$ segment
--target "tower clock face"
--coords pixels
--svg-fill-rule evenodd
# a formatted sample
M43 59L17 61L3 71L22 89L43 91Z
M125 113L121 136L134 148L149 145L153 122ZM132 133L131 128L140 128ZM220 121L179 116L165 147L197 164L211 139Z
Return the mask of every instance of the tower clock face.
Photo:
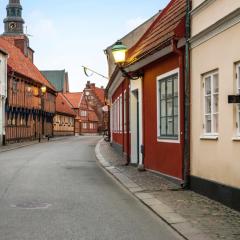
M16 29L17 25L15 22L10 22L9 25L9 29L12 30Z

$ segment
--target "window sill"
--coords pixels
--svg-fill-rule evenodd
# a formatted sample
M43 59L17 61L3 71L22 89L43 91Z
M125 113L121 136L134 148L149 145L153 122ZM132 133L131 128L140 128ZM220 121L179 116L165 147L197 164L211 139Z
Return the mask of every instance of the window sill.
M219 137L216 135L209 136L211 135L208 136L204 135L206 136L202 136L201 135L200 140L218 140Z
M240 136L236 136L232 138L232 141L238 142L239 141L240 143Z
M160 142L165 143L180 143L180 140L177 138L162 138L158 137L157 140L157 142L162 143Z

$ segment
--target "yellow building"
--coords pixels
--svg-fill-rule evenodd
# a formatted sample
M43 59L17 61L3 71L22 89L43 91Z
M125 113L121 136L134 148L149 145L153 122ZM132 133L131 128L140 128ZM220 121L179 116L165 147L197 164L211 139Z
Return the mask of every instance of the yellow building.
M192 26L191 35L191 132L191 188L198 192L206 195L229 206L239 210L240 188L240 105L236 103L229 103L233 101L239 102L240 86L240 46L239 42L240 36L240 0L192 0L191 22ZM232 95L231 99L227 99Z
M54 117L53 124L54 128L53 133L54 131L54 136L74 136L75 134L75 127L74 120L75 122L76 113L72 109L70 105L62 93L58 93L56 100L56 114Z

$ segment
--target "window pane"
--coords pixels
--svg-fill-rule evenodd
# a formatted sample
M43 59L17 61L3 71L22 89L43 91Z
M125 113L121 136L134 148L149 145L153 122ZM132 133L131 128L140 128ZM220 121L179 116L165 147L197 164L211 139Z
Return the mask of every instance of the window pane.
M166 134L166 118L161 118L161 122L160 125L161 123L160 130L161 128L161 133L160 134L165 136Z
M206 118L206 133L211 133L211 115L208 115L204 118Z
M176 75L174 78L174 95L175 97L178 96L178 79Z
M213 130L216 134L218 131L218 114L214 114L213 117L213 126L214 128Z
M173 117L168 117L167 120L167 135L172 136L173 136Z
M160 99L165 99L166 97L166 82L165 81L161 81L160 87L160 91L161 95Z
M205 106L206 104L205 109L205 113L207 114L211 113L211 96L207 96L209 97L205 97Z
M171 78L167 80L167 96L168 98L172 97L173 91L173 86L172 79Z
M178 136L178 117L174 117L174 135L177 136Z
M210 95L211 93L211 77L210 76L206 78L205 79L205 93L206 95Z
M161 103L161 112L160 116L163 117L167 116L166 115L166 100L162 100Z
M238 66L238 68L237 72L238 70L237 74L238 78L237 80L238 86L238 94L240 94L240 66Z
M167 102L167 116L172 116L173 114L173 99L168 99Z
M219 97L218 93L217 95L214 95L214 99L213 108L214 108L213 111L214 113L218 113L218 104L219 100L218 102Z
M175 97L174 100L174 115L178 115L179 114L178 103L178 97Z
M219 74L214 74L213 77L213 89L214 93L218 93L219 91L218 75Z

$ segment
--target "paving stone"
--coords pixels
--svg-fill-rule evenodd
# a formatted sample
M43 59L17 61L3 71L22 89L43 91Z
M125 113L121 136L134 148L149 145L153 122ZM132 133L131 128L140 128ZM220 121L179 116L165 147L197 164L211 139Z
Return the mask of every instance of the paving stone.
M173 224L179 223L183 223L187 221L186 219L182 217L178 214L170 212L169 213L167 212L163 213L161 213L161 217L165 219L168 223Z
M137 193L135 194L138 198L143 199L152 199L153 197L151 194L147 193Z
M151 208L160 215L164 215L173 225L182 224L183 220L187 221L192 227L185 225L186 229L191 232L191 229L196 229L202 232L201 234L198 233L187 233L190 240L217 240L221 239L226 240L240 240L240 213L233 210L223 205L191 191L182 190L179 186L169 181L161 176L148 171L143 172L139 172L136 167L130 166L125 166L126 160L122 155L118 153L106 142L102 141L99 145L99 150L104 159L112 166L116 168L123 175L132 181L138 187L129 187L129 191L136 194L141 193L147 193L152 195L155 199L160 200L158 204L154 201L155 204L151 205ZM184 225L182 225L182 231L184 231ZM184 219L177 218L180 216Z

